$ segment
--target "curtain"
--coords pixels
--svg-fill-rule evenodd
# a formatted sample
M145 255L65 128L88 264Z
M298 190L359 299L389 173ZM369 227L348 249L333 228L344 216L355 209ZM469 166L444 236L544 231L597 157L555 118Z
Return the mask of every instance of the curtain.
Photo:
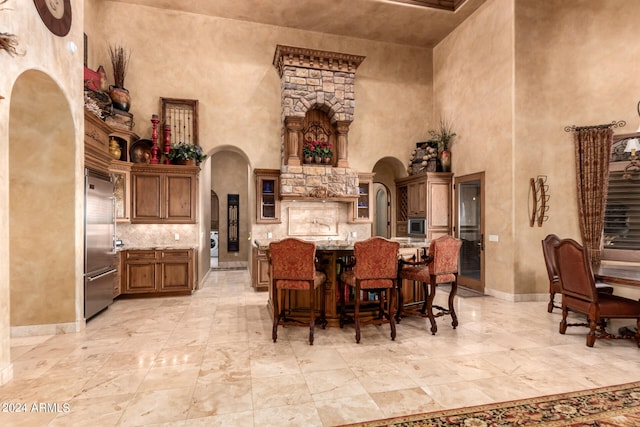
M609 164L613 135L612 127L590 127L586 128L576 128L574 135L576 162L577 188L579 221L583 244L587 249L593 264L599 263L601 258L601 244L608 187Z

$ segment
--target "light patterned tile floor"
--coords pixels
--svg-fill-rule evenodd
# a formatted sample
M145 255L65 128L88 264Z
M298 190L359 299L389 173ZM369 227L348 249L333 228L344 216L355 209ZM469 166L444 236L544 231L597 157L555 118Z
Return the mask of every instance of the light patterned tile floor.
M110 308L89 322L85 330L76 334L11 339L14 380L0 388L0 401L5 411L12 402L13 413L0 412L0 426L328 426L414 413L558 393L640 380L639 350L632 341L598 341L593 349L585 346L585 328L570 328L565 336L558 334L559 311L548 315L545 302L511 303L490 297L458 298L456 302L461 325L453 331L447 317L438 319L439 333L434 337L427 331L425 319L405 318L398 326L397 341L390 341L388 327L364 327L361 344L355 344L353 327L317 329L314 346L307 345L308 328L280 328L277 344L271 341L271 320L267 307L267 294L253 292L247 270L213 270L201 289L188 297L117 300ZM447 294L443 292L436 297L444 303Z

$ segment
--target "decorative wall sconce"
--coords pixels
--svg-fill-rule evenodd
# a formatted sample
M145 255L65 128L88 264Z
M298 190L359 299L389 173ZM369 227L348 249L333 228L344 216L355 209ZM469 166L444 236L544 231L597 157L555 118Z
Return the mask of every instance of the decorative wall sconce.
M546 184L547 176L540 175L535 178L530 178L530 190L529 188L530 200L529 209L530 215L529 219L531 228L537 223L538 227L541 227L543 222L547 222L548 218L546 214L549 208L549 204L548 204L550 196L548 193L548 185Z
M623 173L622 178L627 180L631 178L633 173L640 172L640 163L637 158L636 152L640 149L640 143L637 138L633 138L628 140L624 152L630 152L630 162L624 169Z

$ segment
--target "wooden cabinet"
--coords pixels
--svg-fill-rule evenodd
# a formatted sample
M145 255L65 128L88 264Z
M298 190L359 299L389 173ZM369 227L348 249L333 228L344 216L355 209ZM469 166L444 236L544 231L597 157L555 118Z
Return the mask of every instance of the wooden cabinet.
M114 178L114 194L116 205L116 216L117 222L130 222L131 202L130 179L131 163L113 160L111 163L109 170Z
M396 235L401 236L405 235L407 228L406 222L409 217L427 218L427 240L438 238L443 235L450 235L452 231L452 178L453 174L449 173L430 172L396 180L397 203L396 212Z
M113 298L118 297L121 293L122 270L122 252L118 252L116 258L116 265L117 271L114 277L113 294Z
M195 166L167 165L143 165L133 164L131 171L131 223L196 223L196 215L197 184L199 167Z
M190 293L193 288L194 274L194 249L166 249L158 250L151 249L147 250L130 250L124 251L124 273L122 294L151 294L175 292L184 293Z
M350 209L349 222L354 223L371 223L373 220L373 205L374 201L373 196L373 179L374 173L359 173L358 176L359 183L358 188L359 192L358 197L355 201L350 204Z
M256 180L256 223L280 223L280 207L279 184L279 177L280 171L276 169L255 169L254 172Z
M84 152L85 167L102 172L107 173L112 157L109 153L109 135L112 130L108 125L94 114L86 110L84 124L85 129L84 144Z
M253 262L252 275L252 284L256 291L265 291L269 289L270 282L269 263L266 250L254 247L252 253Z

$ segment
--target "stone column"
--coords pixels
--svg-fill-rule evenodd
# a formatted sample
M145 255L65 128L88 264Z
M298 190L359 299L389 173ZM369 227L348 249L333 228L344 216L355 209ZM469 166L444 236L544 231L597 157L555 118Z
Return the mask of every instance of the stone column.
M298 155L299 147L299 140L298 136L303 126L303 117L290 117L285 117L285 127L286 125L285 140L286 156L285 161L288 166L300 166L301 162Z
M348 142L348 134L350 123L349 121L336 121L337 141L337 154L338 158L336 166L342 168L349 168L347 152Z

